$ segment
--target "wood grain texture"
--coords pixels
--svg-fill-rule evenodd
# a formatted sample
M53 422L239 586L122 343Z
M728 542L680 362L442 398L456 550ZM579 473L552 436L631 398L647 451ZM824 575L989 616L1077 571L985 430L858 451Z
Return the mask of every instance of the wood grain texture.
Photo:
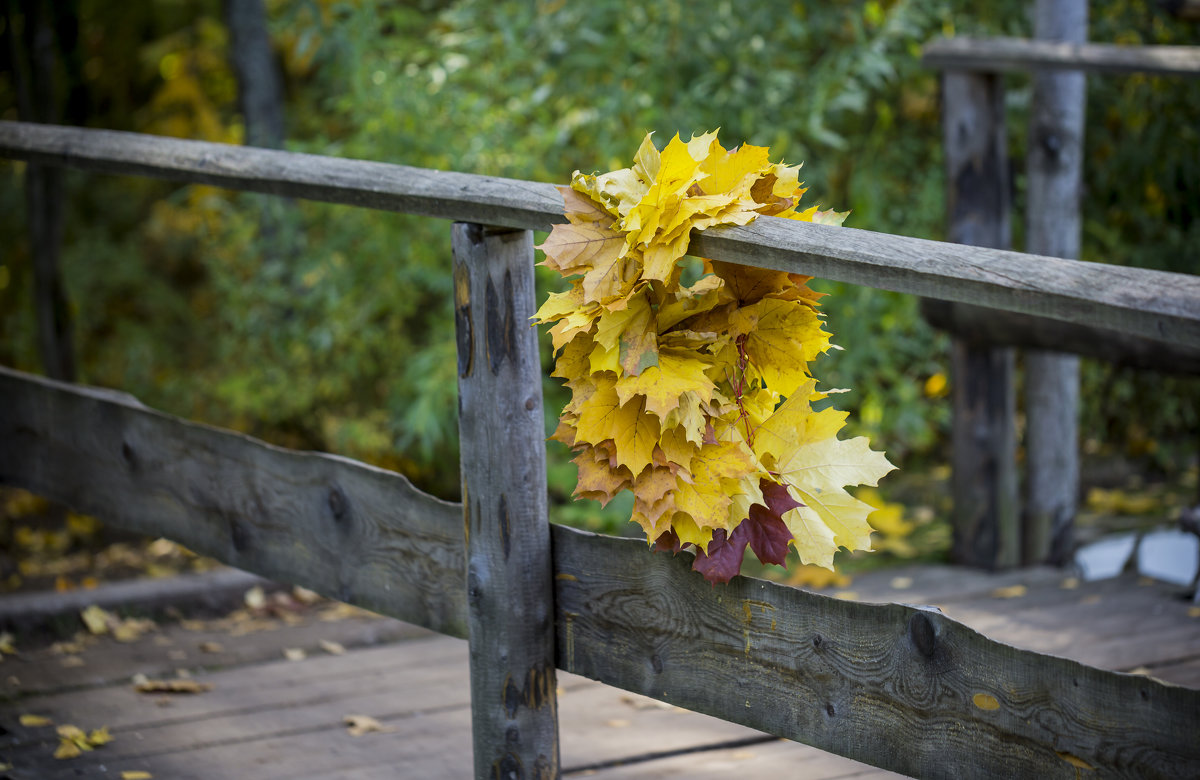
M184 421L144 407L125 394L59 383L0 367L0 483L23 487L135 532L168 537L195 551L271 579L298 584L328 596L459 637L467 635L461 514L458 507L423 494L400 475L332 455L287 451L236 433Z
M0 121L0 155L112 174L146 176L377 209L520 228L548 229L553 222L562 222L562 198L553 185L352 159L346 159L114 131L27 124Z
M1200 775L1200 693L1136 676L1106 672L1064 659L1022 651L989 639L939 613L900 604L876 605L843 601L767 582L738 577L725 587L712 587L690 569L687 555L650 554L643 542L605 537L554 527L559 667L607 683L904 774L932 778L1018 777L1077 778L1076 758L1104 777L1183 777Z
M953 339L950 361L953 412L952 433L953 557L956 562L988 569L1011 567L1020 561L1020 524L1016 454L1016 420L1015 355L1012 349L980 343L966 334ZM943 131L946 172L947 235L954 242L1005 250L1011 242L1010 187L1003 80L994 74L950 72L942 75L943 107ZM967 304L953 303L953 309L972 309Z
M745 227L714 228L693 238L692 253L725 261L786 270L846 282L1104 327L1159 340L1200 347L1200 277L1049 258L765 217ZM0 122L0 155L117 174L142 175L516 228L543 229L563 220L561 198L552 185L367 162L106 131Z
M536 309L532 232L459 223L453 227L454 285L459 375L459 423L464 521L467 553L466 580L471 658L471 690L475 772L476 780L548 780L560 775L554 643L554 596L547 501L542 379L536 330L529 323Z
M643 543L552 527L557 666L626 689L900 772L928 777L1036 776L1074 778L1076 768L1062 758L1073 755L1107 776L1196 776L1200 771L1200 692L1168 686L1149 678L1112 673L1000 644L940 614L898 604L876 605L837 600L766 582L737 578L728 587L709 587L682 556L651 555ZM0 369L0 479L44 492L136 530L172 536L198 550L333 594L346 585L354 602L450 633L466 632L459 508L417 495L402 478L341 459L279 450L241 436L175 420L109 391L81 389ZM344 520L331 523L330 484L341 487ZM333 660L306 660L302 673L309 680ZM995 710L976 706L976 693L996 699ZM202 697L185 706L208 706ZM1150 629L1137 623L1128 634Z
M1022 564L1044 563L1067 565L1073 550L1073 528L1079 489L1079 357L1057 351L1031 350L1025 355L1026 461L1026 487L1022 532ZM1086 103L1086 75L1079 71L1036 71L1033 75L1033 91L1027 150L1026 251L1071 259L1078 258L1082 229L1081 207ZM1038 39L1077 44L1087 41L1088 0L1037 0L1034 5L1034 31Z
M1141 73L1200 77L1200 46L1126 46L1096 43L1083 43L996 37L983 39L956 37L935 40L925 46L921 60L928 67L948 70L953 69L994 72L1024 71L1054 69L1110 73Z

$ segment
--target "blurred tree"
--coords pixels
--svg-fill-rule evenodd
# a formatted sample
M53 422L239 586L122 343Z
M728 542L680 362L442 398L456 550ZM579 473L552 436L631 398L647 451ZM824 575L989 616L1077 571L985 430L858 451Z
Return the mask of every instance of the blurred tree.
M625 165L646 130L659 138L722 127L722 140L764 144L789 162L804 161L810 202L853 211L849 225L935 239L943 230L943 186L936 77L919 64L922 43L939 34L1027 34L1026 0L969 5L963 0L852 0L832 4L593 0L584 4L554 0L265 0L270 60L281 66L288 149L561 183L576 167L603 170ZM154 407L255 433L282 444L332 450L401 470L426 488L451 497L458 488L448 225L435 221L300 201L282 226L287 262L263 263L264 242L251 196L149 180L67 175L67 239L62 262L76 313L81 379L128 389ZM73 72L89 114L66 118L90 125L237 143L258 133L248 104L239 112L238 33L229 31L233 0L128 3L121 0L76 0L78 14ZM1195 253L1200 193L1194 143L1198 84L1130 77L1092 79L1083 257L1164 266ZM837 401L889 454L938 456L946 419L942 339L921 321L910 297L825 282L829 328L844 347L815 366L828 387L854 387ZM1137 416L1141 429L1166 438L1187 421L1189 384L1138 387L1138 392L1163 393L1162 403L1102 404L1094 398L1126 399L1126 380L1085 365L1086 427L1124 438L1124 419ZM0 260L0 362L26 367L34 364L29 246L20 240ZM1095 8L1094 40L1196 43L1196 28L1157 12L1149 0L1118 0ZM22 166L0 162L0 232L13 237L23 232ZM1012 79L1013 152L1023 148L1027 80ZM11 74L0 72L0 117L15 118L16 93ZM570 493L574 467L551 462L556 494ZM1180 143L1128 142L1184 136ZM547 406L562 398L551 386Z

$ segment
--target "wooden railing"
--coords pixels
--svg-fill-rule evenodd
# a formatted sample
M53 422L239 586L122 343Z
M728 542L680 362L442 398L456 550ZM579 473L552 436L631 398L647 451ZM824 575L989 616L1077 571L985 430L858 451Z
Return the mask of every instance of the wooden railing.
M530 232L561 220L561 200L550 185L113 132L0 122L0 154L46 164L151 176L460 220L454 231L455 308L458 332L464 503L456 506L420 493L399 475L331 455L294 452L146 408L129 396L0 369L0 483L24 487L131 530L167 537L227 563L470 641L476 777L553 777L559 774L554 669L560 669L902 773L926 777L1076 777L1081 765L1115 776L1200 774L1200 693L1142 677L1109 672L992 640L928 607L854 603L746 577L712 588L681 557L650 555L643 544L547 524L540 380L531 328L533 251ZM692 251L705 256L1118 330L1156 341L1200 347L1200 277L1098 265L762 217L747 227L713 229L695 238Z
M1128 366L1170 373L1200 375L1200 349L1132 336L1122 330L1071 323L926 298L921 304L926 320L954 335L950 362L953 379L952 470L954 558L957 563L991 569L1070 562L1079 485L1079 355ZM940 70L947 185L948 234L952 241L999 248L1010 248L1012 173L1009 169L1004 72L1034 72L1027 147L1025 249L1073 258L1078 256L1082 227L1080 198L1086 157L1083 146L1086 93L1083 71L1200 77L1200 47L1133 47L1053 40L953 38L934 41L924 49L923 63ZM1087 30L1085 1L1036 4L1036 25L1047 36L1083 38ZM1019 474L1016 347L1024 348L1025 475Z

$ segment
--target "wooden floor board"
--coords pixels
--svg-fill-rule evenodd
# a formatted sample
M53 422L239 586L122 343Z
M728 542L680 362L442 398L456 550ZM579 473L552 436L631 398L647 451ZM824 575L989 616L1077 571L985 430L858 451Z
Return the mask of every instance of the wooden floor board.
M313 623L238 637L166 627L127 646L102 638L80 654L88 672L56 676L63 658L35 649L5 659L4 676L24 678L18 686L7 681L0 704L0 760L14 764L6 776L19 780L108 776L140 768L158 778L308 778L463 777L472 774L467 644L377 617L338 624ZM1200 622L1169 586L1126 580L1061 587L1062 574L1048 570L991 575L967 572L959 589L952 587L960 572L933 569L864 579L860 598L942 602L948 615L1000 641L1113 669L1142 671L1166 681L1200 688ZM751 730L565 674L558 675L562 766L567 777L658 778L793 776L829 780L879 780L896 776L792 742L769 740ZM71 761L54 760L55 729L20 726L20 714L36 714L89 730L107 725L114 741ZM196 680L213 684L211 691L194 695L148 695L135 692L130 678L137 673L172 677L180 667ZM351 737L343 720L348 715L374 716L388 731ZM283 661L283 648L300 646L310 651L303 661ZM320 641L344 641L348 651L337 656L321 650ZM1014 598L996 598L994 590L1024 584L1028 590ZM199 644L220 641L221 653L202 653Z

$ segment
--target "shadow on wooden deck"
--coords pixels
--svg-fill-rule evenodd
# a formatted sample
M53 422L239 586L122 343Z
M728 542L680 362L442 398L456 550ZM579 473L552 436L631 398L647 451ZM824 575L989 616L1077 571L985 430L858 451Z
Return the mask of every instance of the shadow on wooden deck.
M231 637L228 631L189 623L171 624L129 645L104 639L74 657L43 649L7 658L1 668L5 700L0 706L0 752L10 778L122 777L122 772L142 770L157 778L463 778L472 775L467 644L389 619L362 615L326 622L315 616L270 630ZM1102 668L1151 674L1169 682L1200 688L1200 618L1175 587L1129 577L1090 583L1077 582L1056 571L1041 569L994 575L952 569L916 568L860 576L845 597L932 605L1000 641L1076 659ZM559 712L564 776L605 778L730 777L882 778L896 775L570 675L559 674ZM107 725L113 742L73 759L55 760L55 728L20 726L22 714L34 714L90 731ZM175 677L181 668L213 689L194 695L145 694L134 691L132 676ZM371 715L387 730L351 736L343 719L350 715ZM285 648L303 648L308 656L296 662L284 659ZM344 654L330 654L331 641L346 647Z

